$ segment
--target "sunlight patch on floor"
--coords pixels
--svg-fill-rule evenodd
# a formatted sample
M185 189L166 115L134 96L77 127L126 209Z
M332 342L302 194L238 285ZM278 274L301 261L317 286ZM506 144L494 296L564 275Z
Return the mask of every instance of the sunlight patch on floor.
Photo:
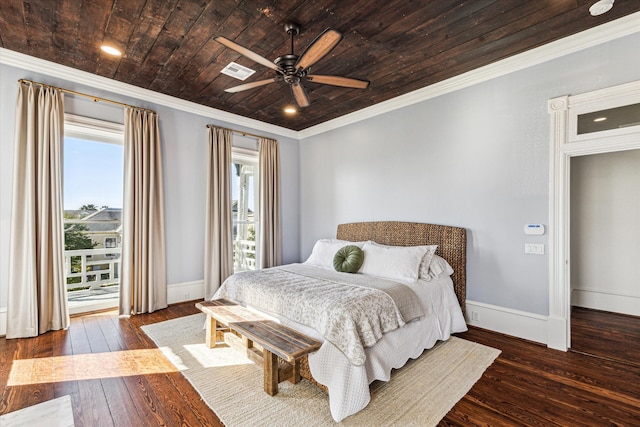
M165 357L160 349L139 349L105 353L95 353L39 358L14 360L7 384L9 386L106 378L173 372L178 372L177 368Z
M252 364L250 360L239 356L239 353L235 350L224 345L220 345L212 349L207 347L205 343L201 344L184 345L184 348L190 353L193 358L197 360L200 365L205 368Z

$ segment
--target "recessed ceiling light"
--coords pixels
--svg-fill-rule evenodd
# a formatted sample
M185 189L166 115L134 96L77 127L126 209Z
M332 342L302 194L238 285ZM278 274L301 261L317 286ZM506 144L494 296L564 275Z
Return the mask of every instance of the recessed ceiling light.
M297 113L297 109L293 106L286 106L283 110L285 113L290 115L295 114Z
M606 121L607 119L607 117L599 117L592 120L595 122L599 122Z
M121 56L122 54L122 52L118 49L112 46L106 45L102 45L101 48L102 51L110 55L115 56Z
M589 8L589 11L592 16L597 16L605 13L609 11L613 6L614 0L600 0L595 3Z

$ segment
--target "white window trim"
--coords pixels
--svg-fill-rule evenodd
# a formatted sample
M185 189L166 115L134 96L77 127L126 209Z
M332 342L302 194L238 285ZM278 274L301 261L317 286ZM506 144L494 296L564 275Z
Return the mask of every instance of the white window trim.
M124 145L124 124L117 123L66 113L64 114L64 129L65 137L84 139L101 142L120 145Z
M257 166L259 160L258 155L259 155L258 151L242 148L236 147L232 147L232 161L237 160L241 162L256 164Z

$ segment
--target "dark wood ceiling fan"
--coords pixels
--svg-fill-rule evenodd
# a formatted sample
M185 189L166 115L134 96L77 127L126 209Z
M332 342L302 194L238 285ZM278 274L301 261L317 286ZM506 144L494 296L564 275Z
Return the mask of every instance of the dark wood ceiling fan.
M234 93L263 86L271 83L283 81L289 84L296 103L301 107L307 107L310 103L307 93L302 83L304 81L348 88L365 89L369 86L369 81L339 76L310 74L310 67L327 55L342 39L342 34L335 30L328 28L319 35L306 49L301 55L295 55L294 50L294 37L300 33L300 26L295 23L286 23L285 28L286 33L291 37L291 53L276 58L273 62L258 54L222 36L216 36L214 40L256 62L274 70L277 74L274 78L252 82L225 89L226 92Z

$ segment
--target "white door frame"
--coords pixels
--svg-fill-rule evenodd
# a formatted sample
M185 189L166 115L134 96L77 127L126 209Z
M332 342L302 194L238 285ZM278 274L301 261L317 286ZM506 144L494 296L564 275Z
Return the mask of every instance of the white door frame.
M636 149L640 149L640 124L623 128L577 135L577 121L578 115L631 104L640 103L640 81L625 84L578 95L559 97L548 101L548 110L551 117L550 158L550 181L549 256L550 265L549 314L547 325L547 343L548 347L565 351L571 347L570 338L571 289L570 272L570 157Z

